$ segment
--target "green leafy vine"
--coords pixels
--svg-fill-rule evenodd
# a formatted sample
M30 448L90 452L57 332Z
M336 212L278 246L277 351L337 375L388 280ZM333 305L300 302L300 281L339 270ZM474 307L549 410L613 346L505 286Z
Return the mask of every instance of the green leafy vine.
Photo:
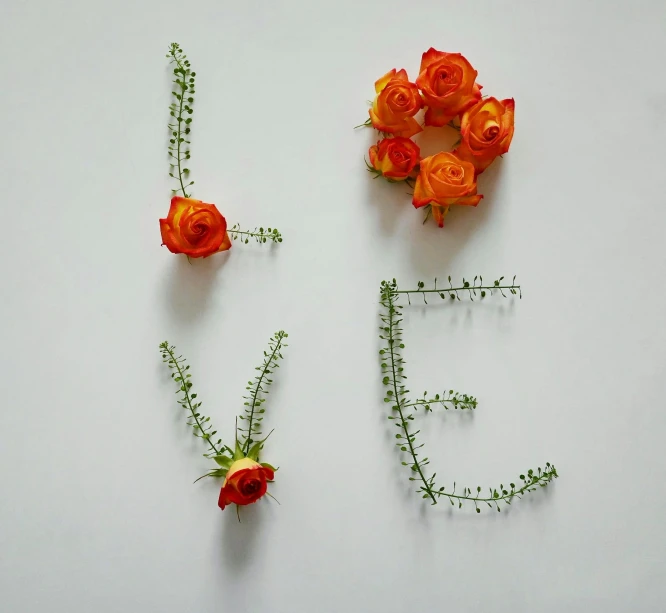
M401 461L402 465L409 467L412 473L409 480L419 483L418 493L435 504L443 497L460 508L467 502L474 504L476 512L480 513L483 503L500 511L502 503L510 505L513 500L546 485L558 476L555 466L547 462L544 469L530 470L518 477L518 483L501 484L495 488L489 487L487 495L482 494L482 489L479 485L474 492L468 486L458 491L456 483L448 489L435 483L436 473L429 475L426 467L430 464L428 457L421 457L424 444L416 441L420 430L413 430L414 414L420 405L429 413L432 404L439 404L446 409L476 409L477 398L451 391L429 397L426 391L422 398L412 401L407 398L405 362L400 352L405 346L402 340L402 307L399 303L400 296L406 294L410 303L410 296L420 294L427 305L426 295L434 294L443 299L460 300L460 296L466 294L470 299L481 298L498 293L505 297L509 294L521 296L520 286L515 284L515 276L511 283L505 283L502 277L485 286L480 275L470 282L464 279L461 285L455 287L448 276L448 287L438 289L436 280L433 288L427 290L423 282L418 282L416 290L400 290L395 279L382 282L380 288L380 303L384 309L381 315L380 338L385 344L379 351L384 384L387 388L384 402L391 405L391 413L388 417L399 431L395 434L398 448L407 455L408 461Z
M176 355L176 349L166 341L159 345L163 360L172 372L171 377L179 386L178 393L182 395L177 402L188 412L188 425L192 427L195 436L204 440L212 451L203 455L207 457L223 455L224 450L232 452L230 448L224 445L219 438L216 443L212 438L218 432L211 429L210 418L201 414L200 409L202 402L197 400L197 393L191 393L192 383L189 371L190 366L186 364L186 359L180 355Z
M168 153L170 159L169 176L177 182L177 188L172 190L173 194L182 193L183 197L190 198L193 193L186 191L195 184L190 178L190 169L185 165L191 158L191 143L190 139L195 89L196 72L192 71L190 62L178 43L171 43L166 57L170 60L169 64L173 66L173 99L169 107L170 120L168 126L170 135ZM256 228L251 231L242 230L236 223L229 231L230 238L247 244L252 239L261 244L268 242L282 243L282 234L275 228Z
M261 366L254 368L259 372L253 381L249 381L246 388L248 395L244 396L244 414L238 418L244 423L238 429L241 435L241 448L245 454L249 453L252 443L261 436L261 424L265 410L263 406L265 399L264 395L268 393L268 388L274 382L270 376L279 365L278 360L283 358L280 350L288 345L283 340L289 336L283 331L277 331L270 340L268 351L264 351L264 358Z
M256 228L252 231L240 231L240 225L236 224L228 230L230 236L233 241L238 239L247 244L252 239L259 243L265 243L269 241L275 243L282 243L282 235L277 229L268 227L265 231L264 227Z
M159 345L163 361L171 371L171 378L178 384L179 403L188 413L188 424L192 429L195 436L205 441L210 450L202 455L215 461L218 467L200 477L224 477L233 462L244 457L249 457L257 461L264 443L268 437L258 440L261 434L261 424L265 410L263 406L265 399L261 394L266 394L273 381L270 377L278 366L278 360L282 358L281 349L287 346L284 340L289 336L283 331L278 331L270 338L268 351L264 351L264 358L261 365L254 370L260 371L254 382L249 382L247 388L249 395L244 397L245 408L239 419L247 423L247 427L238 427L233 448L223 443L221 438L214 439L217 433L210 422L210 417L204 416L200 410L202 403L192 389L190 367L182 355L178 355L174 346L165 341ZM238 432L242 435L239 441Z
M173 83L175 87L172 93L174 100L170 105L170 115L172 119L168 125L171 135L168 149L171 160L169 176L178 181L179 187L173 191L174 195L180 191L185 198L191 197L185 190L194 184L194 180L187 183L190 170L183 165L191 157L189 136L191 131L191 127L195 89L195 81L196 73L191 70L189 60L177 43L171 43L166 57L170 59L170 64L175 64L173 71L174 78Z

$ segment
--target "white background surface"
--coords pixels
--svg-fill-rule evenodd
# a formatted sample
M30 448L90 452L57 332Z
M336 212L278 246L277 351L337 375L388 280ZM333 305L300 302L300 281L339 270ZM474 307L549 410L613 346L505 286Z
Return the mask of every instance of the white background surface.
M2 405L0 421L0 610L7 612L243 612L298 613L438 611L584 612L658 611L664 606L665 390L664 268L666 93L663 76L666 6L662 1L533 2L353 1L60 2L4 0L0 16L2 108ZM477 69L486 94L516 98L516 134L510 153L482 177L479 188L486 196L477 210L454 210L444 231L422 223L403 187L370 180L362 159L375 135L351 128L364 120L374 80L394 66L416 77L421 53L429 47L464 53ZM552 487L502 513L453 512L444 504L429 508L414 493L396 454L384 404L377 355L378 284L394 275L405 287L423 278L518 274L524 299L406 309L406 356L412 391L452 388L479 397L474 416L435 413L423 424L430 457L442 483L496 485L551 460L562 476ZM281 467L272 490L282 506L266 500L243 511L243 523L217 508L218 482L191 482L210 467L187 428L156 346L166 337L188 357L204 407L221 431L231 433L245 387L272 332L288 330L290 345L269 401L266 425L275 428L264 458ZM170 41L180 41L199 76L191 164L196 196L217 204L231 223L278 226L286 241L276 249L248 245L192 265L161 248L157 219L168 211L166 137L169 76L165 54Z

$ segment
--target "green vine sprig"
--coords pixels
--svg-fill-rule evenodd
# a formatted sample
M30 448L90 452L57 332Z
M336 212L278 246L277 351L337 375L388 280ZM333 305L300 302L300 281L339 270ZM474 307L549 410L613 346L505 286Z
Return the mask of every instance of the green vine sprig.
M419 406L423 406L426 412L432 412L431 405L440 405L446 410L452 409L459 410L472 410L476 408L478 403L476 398L465 394L461 394L452 390L448 390L429 398L428 397L428 391L424 392L423 397L415 401L406 403L402 407L414 407L414 410L417 410Z
M171 378L178 384L179 403L187 412L187 423L193 430L193 434L204 441L209 449L203 456L214 460L217 466L195 481L207 477L225 477L233 462L246 457L258 461L260 453L269 435L261 439L261 425L265 411L263 406L265 399L261 394L266 394L273 381L270 377L278 366L278 360L282 358L281 349L288 345L283 341L289 336L283 331L278 331L270 338L268 351L264 351L264 359L261 366L255 368L261 373L253 381L248 382L248 396L244 397L244 410L239 419L248 424L245 428L237 427L233 448L224 444L221 438L214 439L217 434L210 422L210 417L204 416L200 410L202 403L192 389L190 367L182 355L177 355L175 347L166 341L159 345L163 361L171 371ZM275 470L271 465L264 463L263 465Z
M363 123L353 127L356 129L364 127L372 127L372 122L370 118L367 118ZM372 101L368 101L369 105L372 105Z
M252 239L259 243L264 243L269 242L278 243L282 243L282 235L276 228L269 228L265 229L262 227L256 228L252 231L242 231L237 223L228 230L230 236L233 241L239 239L246 244Z
M187 189L194 185L194 181L190 180L190 170L186 163L191 159L191 143L190 139L194 100L196 72L192 71L190 62L178 43L171 43L166 57L170 60L169 64L173 66L173 100L169 107L170 120L168 126L170 134L168 150L170 161L169 176L177 182L177 188L172 190L172 194L182 193L182 197L189 198L193 195ZM239 240L247 244L252 239L261 244L268 242L282 243L282 234L275 228L256 228L252 231L241 230L240 225L236 224L228 232L232 240Z
M195 436L204 440L212 451L204 454L205 457L222 456L226 450L233 454L233 450L222 443L222 439L218 439L216 443L212 438L217 433L210 423L210 418L203 415L199 410L202 404L201 400L197 402L197 394L191 392L192 385L191 376L189 372L190 366L186 364L186 359L181 355L176 355L174 346L165 341L159 345L163 360L172 372L171 377L179 386L178 393L182 395L177 402L188 412L188 425L192 427Z
M263 406L268 389L274 380L270 377L279 365L278 360L283 359L281 348L288 346L283 340L289 337L284 331L279 331L270 339L268 351L264 351L264 358L261 366L255 368L258 372L253 382L249 381L246 388L248 395L244 396L244 414L238 418L244 423L237 429L240 434L240 445L246 455L248 453L255 438L261 438L261 424L265 410Z
M409 402L406 385L405 362L401 353L405 346L402 338L403 306L399 304L400 295L421 294L427 305L426 294L433 293L445 298L460 300L460 295L466 293L472 301L477 294L481 298L498 293L506 297L505 289L511 294L521 296L520 286L515 284L515 276L510 284L505 284L502 276L490 285L484 285L480 276L469 282L464 279L460 286L453 286L449 277L449 287L437 289L436 281L433 289L426 289L424 282L418 282L416 290L400 290L395 279L382 282L380 288L380 303L383 308L381 315L380 337L384 345L379 351L381 361L382 381L387 388L384 402L391 405L391 413L388 417L398 430L395 436L399 450L407 455L407 461L401 461L402 465L409 467L412 474L409 479L420 484L417 492L434 504L443 497L448 499L451 504L460 508L466 503L472 503L479 514L484 503L500 512L502 503L510 505L513 500L548 484L559 475L553 465L547 462L544 469L530 470L519 476L519 486L512 482L506 487L502 484L495 488L488 488L488 495L483 495L481 486L477 486L474 493L468 486L456 491L456 482L448 492L445 486L438 487L435 481L436 473L428 475L429 457L421 457L424 445L416 439L421 430L413 430L414 415L420 405L427 412L431 411L431 405L437 403L445 408L476 409L477 398L451 391L429 398L426 391L421 399Z
M427 305L426 294L436 294L442 299L461 300L460 293L466 294L473 302L476 297L483 299L488 295L492 296L495 292L499 292L503 297L506 297L505 291L522 298L521 287L515 283L516 276L514 276L510 284L504 282L503 276L495 280L489 285L484 285L482 276L475 276L471 282L462 277L462 285L455 287L452 284L452 278L448 275L448 287L443 287L437 288L437 278L434 279L434 287L426 290L424 281L417 282L417 288L412 290L397 290L395 293L399 295L403 294L407 295L409 304L411 304L411 296L415 294L420 294Z
M179 187L171 191L175 194L180 191L185 199L190 197L186 189L194 184L194 180L188 182L190 171L184 164L190 159L190 137L195 89L195 81L196 73L191 70L189 60L177 43L172 43L166 57L170 59L170 64L175 64L173 70L174 82L174 90L171 95L175 98L169 108L172 119L168 126L171 133L170 144L168 149L171 160L169 176L178 181Z

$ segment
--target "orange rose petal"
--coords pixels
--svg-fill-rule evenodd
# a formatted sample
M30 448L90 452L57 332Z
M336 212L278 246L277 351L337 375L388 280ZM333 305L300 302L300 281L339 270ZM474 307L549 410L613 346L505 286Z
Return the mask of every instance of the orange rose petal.
M174 250L175 239L172 232L171 227L167 219L159 219L162 242L162 245L166 246L173 253L180 253Z
M447 124L459 114L457 112L451 113L451 111L447 109L441 109L432 107L428 107L425 114L425 125L428 126L441 127Z
M218 248L218 252L222 252L231 249L232 245L230 238L227 231L225 229L223 239L219 249Z
M449 206L440 206L433 203L431 210L433 217L437 224L440 228L444 226L444 219L449 211Z
M438 60L447 55L445 52L438 51L431 47L429 50L423 53L420 67L419 72L423 72L431 63Z
M375 83L375 90L378 95L386 86L390 80L396 76L396 69L394 68L379 79Z
M433 196L426 188L425 183L420 173L416 180L413 197L412 203L415 208L420 208L432 202Z
M482 195L476 195L472 196L467 196L456 199L452 204L460 205L465 206L471 206L476 207L483 197Z
M371 166L376 169L379 169L377 163L378 149L378 145L374 145L370 147L368 152Z
M374 108L369 109L369 113L373 127L381 132L392 133L392 128L384 123L376 113Z
M422 131L423 129L419 123L412 117L408 117L410 118L405 119L400 128L393 132L396 136L400 136L402 137L409 138Z
M221 510L224 510L226 506L227 506L232 503L227 499L224 489L221 489L218 500L218 505Z
M409 81L408 75L405 69L402 69L396 73L394 78L395 78L402 81Z

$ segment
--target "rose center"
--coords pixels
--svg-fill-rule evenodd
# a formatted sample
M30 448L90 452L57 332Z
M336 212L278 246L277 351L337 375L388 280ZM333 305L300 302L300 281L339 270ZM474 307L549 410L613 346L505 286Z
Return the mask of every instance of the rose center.
M261 487L261 482L257 479L251 479L253 480L248 480L244 482L241 486L241 493L246 496L252 495L259 491Z
M437 96L438 95L445 95L454 89L459 86L461 76L454 66L440 66L435 73L435 79L433 83L433 88Z
M482 134L483 138L487 141L491 141L496 138L500 131L498 124L490 123L485 126Z
M454 164L445 164L441 169L441 174L446 178L447 182L454 184L460 184L462 181L464 176L464 172L462 168L458 165Z

